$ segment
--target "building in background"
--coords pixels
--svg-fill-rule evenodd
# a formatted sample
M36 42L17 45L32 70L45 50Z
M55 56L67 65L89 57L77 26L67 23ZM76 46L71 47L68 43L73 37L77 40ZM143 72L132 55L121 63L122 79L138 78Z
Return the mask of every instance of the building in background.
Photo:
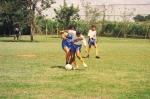
M104 15L103 15L104 13L103 12L105 11L105 17L106 15L105 19L107 20L114 21L120 21L124 20L124 18L128 19L129 21L133 21L133 17L139 14L144 16L150 14L150 10L149 12L150 6L150 0L141 0L143 1L139 0L73 0L75 1L71 0L66 0L67 4L69 5L74 4L75 6L79 6L80 10L79 15L80 13L81 19L85 19L85 9L86 11L85 6L84 8L86 2L89 2L91 6L91 7L99 9L102 13L101 14L99 17L99 19L102 19ZM63 0L55 0L56 2L57 3L51 6L53 7L47 10L42 14L44 14L48 15L49 18L51 18L55 17L54 8L58 8L60 6L58 5L63 5Z

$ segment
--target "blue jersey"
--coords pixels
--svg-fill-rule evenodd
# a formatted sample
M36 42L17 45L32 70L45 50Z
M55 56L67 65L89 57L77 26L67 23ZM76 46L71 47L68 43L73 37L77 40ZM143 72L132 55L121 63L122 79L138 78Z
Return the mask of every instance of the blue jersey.
M72 35L68 34L67 34L66 38L68 39L62 40L62 47L64 50L64 47L66 47L70 48L71 46L72 39Z
M67 36L67 41L68 43L72 42L72 36L73 35L69 34Z

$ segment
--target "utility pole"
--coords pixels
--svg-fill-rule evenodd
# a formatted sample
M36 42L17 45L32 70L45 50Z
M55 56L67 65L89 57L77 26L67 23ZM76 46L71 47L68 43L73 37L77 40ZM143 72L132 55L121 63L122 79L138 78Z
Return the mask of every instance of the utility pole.
M64 0L63 5L65 7L67 5L66 0Z
M47 19L45 20L46 22L46 37L48 33L47 24Z
M103 12L102 10L103 14L102 25L102 34L104 34L105 22L106 12L106 8L105 4L101 6L103 6Z

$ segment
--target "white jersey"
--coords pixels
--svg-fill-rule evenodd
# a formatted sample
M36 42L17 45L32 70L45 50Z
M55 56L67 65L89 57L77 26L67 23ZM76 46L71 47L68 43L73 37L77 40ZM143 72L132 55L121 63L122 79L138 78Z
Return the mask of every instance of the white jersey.
M74 30L68 30L68 34L71 34L72 35L72 39L73 41L76 37L76 31Z
M19 31L19 28L15 28L15 31Z
M81 40L80 40L74 43L76 45L82 45L82 43L85 47L86 45L86 40L84 36L83 35L79 36L83 39ZM79 38L77 37L77 35L75 39Z
M96 31L89 30L88 35L90 38L96 39Z

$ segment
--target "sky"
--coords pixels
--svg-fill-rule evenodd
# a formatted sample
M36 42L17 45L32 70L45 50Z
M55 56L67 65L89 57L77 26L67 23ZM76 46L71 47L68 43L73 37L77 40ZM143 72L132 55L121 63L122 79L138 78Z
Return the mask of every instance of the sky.
M91 2L92 5L105 4L148 4L149 3L150 5L150 0L67 0L65 1L69 4L73 4L72 3L75 5L81 5L81 2L85 1L86 3L86 1ZM63 4L63 0L55 0L56 2L56 4L53 4L52 7L58 7L58 6Z
M87 2L86 1L92 2L91 3L91 5L101 5L106 4L104 5L115 4L150 4L150 0L66 0L67 4L69 5L73 4L80 7L81 10L82 8L81 6L83 1ZM58 8L60 6L58 5L63 5L63 0L55 0L56 2L56 4L53 4L51 8L45 11L44 10L44 14L48 15L48 17L54 17L55 15L54 11L53 10L54 8ZM141 7L137 6L135 6L133 7L137 9L135 13L138 14L150 14L150 10L148 9L150 9L150 5L148 6L139 6ZM80 14L83 14L83 11L80 11ZM116 10L118 9L116 8L115 8Z
M146 3L150 3L150 0L66 0L67 3L71 4L72 3L76 4L80 4L81 1L89 1L93 4L105 4L103 3L108 4L139 4ZM58 5L63 4L63 0L54 0L58 3L55 5Z

